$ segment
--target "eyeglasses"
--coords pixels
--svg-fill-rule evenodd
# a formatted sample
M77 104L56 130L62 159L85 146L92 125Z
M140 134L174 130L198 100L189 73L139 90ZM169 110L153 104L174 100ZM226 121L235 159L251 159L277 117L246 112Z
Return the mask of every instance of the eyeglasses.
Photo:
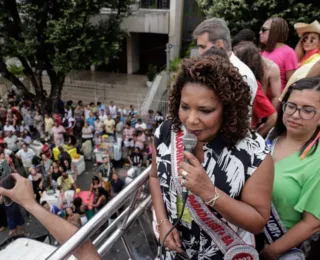
M270 30L270 28L266 28L262 26L260 29L260 31L264 33L265 32L269 30Z
M298 108L296 104L289 102L285 102L287 103L283 103L282 108L283 112L288 115L293 115L297 110L299 111L299 115L302 119L309 120L313 119L316 113L318 112L312 107L304 107Z

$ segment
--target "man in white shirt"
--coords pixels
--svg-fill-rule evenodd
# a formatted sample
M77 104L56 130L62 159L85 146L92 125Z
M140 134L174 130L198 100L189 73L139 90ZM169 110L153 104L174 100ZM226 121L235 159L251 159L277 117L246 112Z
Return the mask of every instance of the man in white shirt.
M116 119L117 115L117 107L115 106L113 101L111 101L110 104L109 108L109 112L111 116L112 119Z
M32 159L34 158L35 154L35 152L30 148L28 148L28 145L24 143L22 145L22 149L21 149L16 153L16 157L21 160L22 160L23 166L25 170L26 173L30 172L29 171L29 169L32 165Z
M254 75L250 68L234 55L231 48L231 37L229 29L226 23L223 19L219 18L213 18L202 21L202 23L197 26L193 33L194 38L196 38L199 51L199 54L202 55L205 51L209 49L213 46L224 49L227 53L229 57L231 63L237 68L238 68L239 72L243 77L244 81L246 81L250 88L251 92L251 99L250 106L252 104L257 92L257 83ZM250 107L251 112L251 106Z
M105 110L101 109L100 111L99 118L101 122L103 122L108 118L105 112Z
M9 124L9 121L6 121L6 122L3 129L4 131L5 136L8 136L9 131L10 132L14 133L15 131L15 130L14 126Z
M145 131L147 127L145 123L141 121L143 120L139 118L137 121L136 126L135 124L135 129L138 130L145 132L143 131Z
M17 136L12 134L12 131L10 131L9 130L8 135L5 139L4 137L4 141L7 145L8 149L14 152L15 152L19 149L18 148L17 144L18 140Z

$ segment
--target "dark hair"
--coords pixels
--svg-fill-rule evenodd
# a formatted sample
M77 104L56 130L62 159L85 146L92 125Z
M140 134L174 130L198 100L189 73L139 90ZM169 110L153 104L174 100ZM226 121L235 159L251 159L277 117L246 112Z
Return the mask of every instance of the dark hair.
M41 206L43 206L49 203L46 202L48 201L42 201L41 204Z
M261 44L261 49L268 52L272 52L275 48L277 43L286 43L289 33L289 27L287 21L280 17L273 17L275 18L270 18L271 22L271 28L270 26L269 36L266 44Z
M150 114L155 112L152 110L148 110L149 115Z
M249 42L242 42L235 46L233 50L236 56L250 68L254 74L256 79L260 82L263 80L264 73L263 62L262 58L259 52L259 50L253 43Z
M92 183L94 183L94 181L98 181L96 182L100 183L100 179L96 176L93 176L92 179Z
M215 47L217 46L212 46L212 47L204 52L201 56L204 57L219 56L223 58L224 58L229 61L229 58L225 50L221 48Z
M224 140L229 147L233 146L240 140L246 136L249 128L249 108L251 96L249 86L243 80L237 69L230 62L223 58L218 56L213 56L211 57L202 57L187 59L184 60L176 77L176 81L174 85L173 90L169 98L169 109L170 113L169 118L172 122L174 131L179 131L181 123L178 114L181 98L181 92L184 86L188 83L197 83L205 86L213 91L223 105L223 120L221 128Z
M101 104L101 102L97 102L97 105L100 106Z
M73 204L75 207L76 208L80 207L81 206L83 201L81 197L76 197L75 199L74 197Z
M98 193L97 199L98 198L103 195L105 195L105 196L108 201L109 196L108 192L102 187L98 187L97 189Z
M243 29L239 31L238 34L235 35L232 42L232 46L234 47L238 44L245 41L246 42L251 42L255 44L257 43L257 40L254 31L253 31L249 29Z
M293 91L311 90L315 90L320 92L320 77L313 77L309 78L304 78L296 82L289 87L287 92L284 96L282 102L282 103L286 103L288 100L290 96ZM282 106L279 106L278 110L278 114L275 126L271 134L270 135L269 139L272 140L276 138L286 132L286 128L283 122L283 115L284 113L282 109ZM300 155L301 155L308 145L315 139L318 134L320 130L320 126L318 125L314 133L306 143L301 147L300 151ZM312 149L308 154L308 155L312 155L317 149L319 143L319 139L318 139Z

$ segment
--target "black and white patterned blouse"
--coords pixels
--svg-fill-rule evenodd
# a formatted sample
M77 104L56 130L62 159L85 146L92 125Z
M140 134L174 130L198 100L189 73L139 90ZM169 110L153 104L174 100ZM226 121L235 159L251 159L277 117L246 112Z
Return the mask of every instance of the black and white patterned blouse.
M221 190L233 198L239 200L242 189L245 183L254 172L269 152L262 137L253 133L248 133L247 137L237 143L234 149L228 149L221 137L219 133L215 139L203 146L204 156L203 166L213 183ZM171 144L172 122L169 120L163 123L156 129L154 139L156 152L157 172L164 203L167 213L168 218L173 224L177 219L177 190L172 180L171 167ZM190 259L209 260L218 260L223 259L223 255L210 236L193 221L190 224L182 220L178 226L183 250L189 255ZM247 244L254 245L254 236L250 233L239 228L227 222L234 230ZM183 255L175 254L175 252L166 252L166 259L186 259ZM218 217L226 222L221 215L217 214Z

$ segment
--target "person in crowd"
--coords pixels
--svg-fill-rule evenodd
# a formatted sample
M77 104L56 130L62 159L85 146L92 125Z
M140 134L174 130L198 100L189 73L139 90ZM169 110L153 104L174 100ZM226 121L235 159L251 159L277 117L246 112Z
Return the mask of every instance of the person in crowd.
M42 201L41 204L41 206L51 213L58 216L61 216L62 213L58 207L54 205L50 205L47 201Z
M157 128L164 120L164 118L161 111L157 111L156 113L155 120L155 124Z
M88 140L90 140L92 143L93 135L93 130L87 122L86 121L82 129L82 143L83 143Z
M119 194L124 187L124 183L123 180L121 180L116 172L115 171L112 175L111 183L112 191L112 197L114 197Z
M102 141L101 134L99 132L95 132L94 139L93 137L93 142L95 146L102 143Z
M122 106L118 109L118 113L120 113L120 116L122 117L120 117L123 124L125 124L128 116L128 112L125 107L124 105L120 105Z
M25 143L29 145L32 141L32 139L30 131L28 129L24 129L22 136L22 142Z
M122 141L123 135L124 124L120 117L117 117L116 121L116 125L115 130L117 141L120 141L118 140Z
M279 103L279 98L281 94L281 86L280 71L279 67L276 63L269 59L262 56L261 55L263 64L263 77L260 81L264 93L268 98L275 108L277 108ZM257 42L256 39L255 34L252 30L248 29L242 29L233 39L233 50L240 43L244 44L245 43L252 43L256 46Z
M107 204L109 196L108 192L102 187L99 187L95 189L95 199L93 205L92 203L92 208L94 208L96 212L97 212L101 209Z
M130 153L132 154L128 157L128 160L132 166L141 168L142 166L143 161L143 157L142 155L139 147L135 147L134 152Z
M90 116L91 111L92 113L92 109L89 103L84 109L84 112L85 122Z
M91 111L95 116L97 114L98 110L97 106L92 102L90 104Z
M111 116L112 119L116 119L117 115L117 108L113 101L111 101L109 106L109 110L108 112Z
M65 149L61 146L58 147L60 154L58 156L58 160L60 165L65 165L64 162L66 159L69 163L70 165L72 160L70 155L67 151L63 150Z
M143 150L145 145L146 139L144 132L139 130L136 130L134 139L135 141L135 148L139 148L139 150Z
M239 59L233 54L232 49L231 38L230 31L226 23L223 19L217 18L213 18L205 20L199 24L195 30L194 29L193 35L197 42L199 53L201 55L207 50L214 46L224 49L227 53L229 57L230 62L237 68L238 68L239 72L243 77L244 81L246 81L250 88L251 96L250 105L252 105L257 91L257 83L255 78L251 70ZM249 109L249 115L251 112Z
M35 154L35 153L32 149L28 147L28 144L24 143L23 143L20 150L17 152L15 156L22 161L23 166L25 170L25 173L28 173L29 171L29 169L32 165L32 159L34 158Z
M88 210L88 206L84 204L82 198L80 197L76 197L73 201L73 205L72 210L73 208L73 212L79 214L80 218L81 226L85 225L88 221L88 217L87 219L86 213Z
M84 112L83 108L79 105L75 108L74 113L74 117L76 122L74 130L74 134L77 136L80 135L82 127L83 127L84 117Z
M7 145L8 149L15 153L19 150L18 147L17 142L18 144L18 139L16 135L11 131L9 131L6 138L4 138L4 141Z
M313 77L299 80L289 88L278 111L278 117L277 122L267 141L270 145L275 166L275 176L272 195L272 201L284 226L288 231L271 245L266 245L261 254L266 259L276 259L282 254L295 247L299 247L303 242L309 238L319 230L320 222L320 212L318 204L318 200L320 195L320 166L319 162L320 150L319 146L320 130L320 88L320 77Z
M16 182L16 184L13 189L8 190L0 187L0 194L9 197L14 201L19 204L38 219L45 227L57 240L61 244L67 241L77 230L77 228L63 219L51 213L44 208L35 201L32 186L30 182L26 179L22 177L17 174L12 175ZM79 260L97 260L101 258L94 247L89 240L79 247L74 251L74 256ZM23 224L19 223L21 228Z
M36 200L39 204L41 196L41 195L44 189L44 180L43 176L39 173L38 174L34 166L33 166L29 168L29 176L28 178L32 184L34 193L35 195Z
M58 180L62 175L63 169L60 170L58 163L55 160L54 162L53 160L52 165L49 170L49 172L50 186L54 188L55 190L58 186Z
M302 23L295 23L294 27L301 38L296 46L295 50L298 60L298 68L303 66L309 63L317 61L320 59L320 24L318 21L314 21L314 22L310 24Z
M194 58L184 61L177 76L169 102L170 117L155 131L152 167L150 174L150 188L157 219L161 242L181 213L183 202L182 197L182 188L186 187L194 197L204 202L199 207L208 213L208 206L222 222L232 224L237 235L242 238L246 237L246 244L254 244L253 234L262 231L270 216L270 206L273 178L273 165L271 156L262 137L249 130L249 117L250 89L234 66L223 58L218 56ZM187 204L186 209L179 225L169 235L165 241L166 252L165 259L175 259L177 253L186 253L190 259L196 259L200 256L209 259L224 259L223 253L211 235L211 228L199 220L200 217L191 204ZM182 136L187 132L197 136L197 144L194 150L194 155L179 149ZM190 162L184 161L183 156Z
M100 110L99 117L100 121L103 122L108 118L107 113L106 114L105 110L101 109L103 110Z
M134 105L130 105L130 108L128 114L130 116L136 115L137 117L138 114L134 107Z
M62 192L65 192L69 190L76 190L77 186L73 179L71 175L70 175L64 170L63 170L61 178L60 176L57 181L58 187Z
M63 166L68 175L70 175L73 179L76 182L78 178L78 173L77 168L73 165L75 164L68 162L70 161L65 159L63 162Z
M98 103L97 101L97 107L98 111L97 109L97 114L100 115L102 110L105 111L106 109L105 110L105 105L103 104L99 101Z
M53 142L54 142L56 146L60 146L64 144L64 133L66 133L66 131L64 127L57 121L55 121L54 124L53 128L52 126Z
M37 131L41 139L42 138L44 137L44 121L42 115L37 111L35 111L34 120L34 124L33 126Z
M147 121L146 119L147 126L147 130L149 135L151 135L155 126L154 112L153 110L149 110L148 112Z
M7 143L4 143L3 146L3 151L6 157L11 157L9 156L13 155L13 151L9 149L8 148Z
M315 76L320 76L320 66L318 67L318 71L315 75L312 71L317 71L317 63L320 65L320 26L319 22L315 21L311 24L299 23L295 24L294 26L297 32L301 38L296 47L295 51L299 62L298 64L298 68L291 77L287 83L285 89L281 95L280 100L282 100L288 88L294 83L299 80L303 78Z
M9 205L4 205L5 207L5 215L7 219L8 229L9 230L8 235L9 237L17 235L23 235L24 233L23 224L24 226L25 221L22 214L21 213L20 206L16 203L14 202ZM0 203L2 199L2 196L0 196ZM21 194L22 196L24 195L22 194Z
M50 158L49 159L45 153L41 153L41 164L43 168L44 186L46 188L51 186L50 178L50 174L49 174L51 166L52 166L53 162Z
M92 111L89 115L89 116L86 120L86 124L87 122L90 126L91 127L93 128L95 125L96 117Z
M0 232L2 232L6 230L8 226L7 221L6 213L5 208L5 206L3 202L2 196L0 194Z
M73 225L79 228L81 227L81 223L80 216L78 213L74 213L72 209L73 208L68 207L67 209L66 207L66 220Z
M92 179L92 183L90 185L90 192L88 196L88 200L90 199L93 194L95 197L95 192L97 188L101 187L105 188L105 184L102 178L97 177L98 176L93 176ZM101 180L102 179L102 182Z
M22 105L22 106L20 111L23 118L24 121L24 118L27 114L29 109L26 103L24 102Z
M45 130L44 131L50 135L48 136L52 136L52 128L54 124L54 122L52 118L50 117L48 113L47 114L46 112L44 121L45 125L45 129L44 127Z
M134 141L133 136L135 131L134 130L134 129L129 122L127 122L125 127L123 131L123 136L124 146L128 149L128 153L130 154L132 149L134 146Z
M72 114L72 109L70 114L69 112L65 113L65 116L67 116L66 126L65 127L66 131L69 135L73 135L74 133L74 128L76 124L76 121Z
M29 109L27 114L25 115L24 120L23 120L26 126L31 133L33 131L34 119L33 111L30 109Z
M101 135L103 131L103 124L98 117L97 119L96 117L95 123L94 121L94 126L95 132Z
M104 182L105 184L106 190L109 190L110 188L110 182L112 174L113 173L115 172L115 168L113 166L112 162L110 162L110 159L108 155L107 155L103 157L103 164L100 165L98 169L98 176L100 180L100 182Z
M143 123L141 118L140 117L137 121L136 126L135 124L135 129L144 132L147 128L146 124L144 122Z
M287 82L297 68L298 64L297 58L295 53L292 48L285 44L288 38L289 31L289 27L286 21L282 18L278 17L274 17L267 20L263 25L260 30L260 42L262 51L261 55L271 60L276 63L279 67L280 71L281 85L281 92L285 87Z
M9 131L10 132L15 133L16 130L14 126L9 123L11 122L7 121L6 120L4 127L3 125L3 129L5 136L8 136Z
M12 125L14 128L17 124L17 117L13 114L11 109L8 109L6 118L6 122L7 120L11 126Z
M253 43L241 43L234 47L234 52L236 56L250 68L254 74L257 81L258 87L257 93L253 105L253 112L251 125L253 129L257 131L261 136L266 136L274 125L276 121L277 115L276 111L274 107L266 97L262 89L261 82L263 78L263 72L264 74L263 66L263 62L258 49Z
M115 121L112 117L110 113L108 113L107 118L104 122L103 125L104 123L105 129L105 133L108 135L114 136L115 126Z

